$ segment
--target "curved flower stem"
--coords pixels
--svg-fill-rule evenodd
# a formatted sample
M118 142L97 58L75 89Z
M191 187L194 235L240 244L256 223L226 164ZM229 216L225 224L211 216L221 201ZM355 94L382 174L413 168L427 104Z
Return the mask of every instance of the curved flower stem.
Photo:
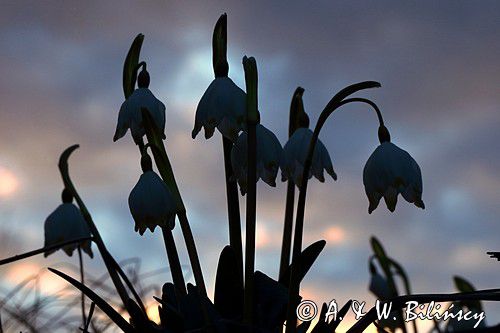
M226 191L228 212L229 234L230 245L235 253L239 269L238 273L242 282L243 277L243 264L242 245L241 226L238 190L236 181L232 180L233 176L233 171L231 161L231 152L233 144L230 140L222 136L223 141L224 161L225 169Z
M67 148L61 155L59 162L59 167L62 179L66 189L72 193L93 236L93 239L100 252L111 279L117 290L124 305L127 309L127 305L129 297L127 292L119 276L112 263L113 260L111 255L108 251L92 218L89 212L75 188L69 175L68 164L68 159L72 152L77 149L80 145L74 145Z
M175 288L177 299L180 300L182 296L186 296L186 290L185 283L180 262L177 250L175 245L175 241L171 230L162 226L162 231L166 250L172 276Z
M84 278L84 272L83 259L82 252L80 244L77 249L78 250L78 254L80 270L80 281L83 285L85 281ZM83 291L81 293L81 301L82 321L82 327L85 327L87 320L86 320L85 299L85 295Z
M152 121L150 113L146 108L142 108L142 117L148 142L152 147L153 156L158 169L162 178L172 192L176 201L177 209L177 215L186 245L196 285L198 288L201 296L206 297L207 295L206 289L199 259L194 239L186 213L185 207L178 187L172 169L163 141L162 136Z
M302 245L304 221L306 198L309 172L311 167L314 150L321 130L327 119L335 110L344 105L351 102L363 102L367 103L373 107L374 103L368 100L362 99L344 99L348 96L360 90L371 88L380 87L379 82L370 81L366 81L349 86L343 89L334 96L325 107L320 116L315 127L309 146L307 157L304 164L302 183L299 192L299 197L297 205L297 211L293 247L293 253L292 262L295 262L301 253ZM288 305L286 333L292 333L296 332L296 308L299 302L300 282L297 272L300 272L300 264L297 260L298 264L292 266L290 280L289 301ZM380 111L376 113L379 115Z
M253 312L254 306L253 302L254 292L255 246L256 224L256 130L256 126L258 121L257 100L258 100L257 93L258 78L256 62L253 57L248 58L244 56L243 61L245 75L247 98L247 135L248 139L247 156L247 194L246 217L245 269L244 308L244 322L251 326L253 321Z

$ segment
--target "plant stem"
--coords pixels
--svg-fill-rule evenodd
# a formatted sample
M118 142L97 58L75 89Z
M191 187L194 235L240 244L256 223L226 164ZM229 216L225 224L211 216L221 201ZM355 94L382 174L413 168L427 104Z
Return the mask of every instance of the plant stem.
M248 58L244 56L243 63L245 73L245 77L247 97L247 191L246 218L245 271L244 306L244 322L251 327L252 327L254 306L253 302L254 294L255 245L256 225L256 146L257 142L256 133L256 127L259 118L258 111L258 99L257 94L258 88L258 78L256 62L253 57Z
M295 186L293 182L289 180L287 183L287 191L285 213L283 235L281 251L280 267L279 274L279 279L281 279L290 265L290 257L293 227L293 216L295 193Z
M178 216L181 228L186 245L192 268L195 281L201 295L207 298L207 294L200 263L194 239L187 216L185 211L183 211L178 213Z
M80 270L80 282L84 285L85 280L84 279L84 269L82 252L81 247L80 245L77 246ZM87 320L86 320L85 299L85 295L82 290L81 295L81 301L82 321L82 327L85 327Z
M256 224L256 133L255 124L248 124L248 167L247 182L248 186L247 195L246 220L246 239L245 262L245 273L244 316L246 323L251 323L253 319L253 307L254 285L255 246Z
M154 160L162 178L172 192L176 201L177 209L177 214L185 242L191 265L195 281L201 296L207 297L206 289L199 259L193 236L186 213L186 210L178 187L175 178L164 144L162 137L151 118L149 111L145 108L142 108L142 117L148 141L152 148Z
M166 250L171 272L176 292L177 299L180 300L182 296L186 296L186 290L185 283L181 266L177 250L175 245L175 241L171 230L162 226L162 231Z
M233 172L231 161L231 152L233 144L229 139L222 136L223 142L225 172L226 188L227 202L229 229L229 238L230 244L236 256L241 282L243 278L243 264L242 245L241 226L239 204L239 198L237 184L235 180L232 180Z
M292 262L294 263L291 267L289 294L289 303L287 317L286 333L292 333L296 332L296 308L299 302L300 283L298 272L301 270L300 265L300 260L297 260L301 253L301 249L303 236L303 227L305 210L306 192L307 194L308 175L310 164L308 166L308 160L305 161L304 169L308 172L303 174L302 183L299 192L299 197L297 205L297 212L295 230L293 244L293 253ZM311 139L311 144L314 142Z
M81 238L68 241L62 242L49 246L43 247L39 249L31 251L18 255L13 256L5 259L0 260L0 266L20 260L52 250L57 249L58 249L67 245L78 243L89 240L92 240L92 237L83 237L85 238Z

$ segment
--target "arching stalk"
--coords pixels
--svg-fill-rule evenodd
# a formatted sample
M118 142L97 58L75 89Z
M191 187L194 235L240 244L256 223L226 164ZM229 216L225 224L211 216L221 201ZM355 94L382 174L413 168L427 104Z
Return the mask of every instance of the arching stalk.
M366 99L358 98L344 99L348 96L360 90L371 88L380 87L379 82L370 81L366 81L349 86L343 89L332 98L322 112L318 120L313 133L304 165L302 179L297 206L296 220L293 245L293 253L292 262L298 261L298 265L292 265L290 280L289 299L287 315L287 322L286 333L296 333L296 308L299 302L300 282L297 272L300 271L300 264L297 259L301 253L302 247L305 207L309 172L311 167L314 151L321 129L330 115L338 108L348 103L355 102L361 102L369 104L376 111L379 118L379 123L384 124L378 107L372 102Z

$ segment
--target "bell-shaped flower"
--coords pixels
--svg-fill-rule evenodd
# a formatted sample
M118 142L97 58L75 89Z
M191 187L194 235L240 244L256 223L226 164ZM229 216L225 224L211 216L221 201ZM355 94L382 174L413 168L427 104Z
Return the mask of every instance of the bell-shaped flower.
M369 213L376 209L382 196L388 208L392 213L395 210L398 194L401 193L404 199L418 207L424 209L425 207L422 197L422 178L420 169L418 165L408 152L398 147L389 141L383 141L375 150L369 158L364 168L363 175L363 181L369 202Z
M80 209L73 204L70 200L66 200L53 211L47 218L44 225L45 241L45 247L68 241L91 236L87 223L83 217ZM91 257L93 257L93 253L91 247L91 240L87 240L80 243L74 243L61 247L67 255L72 256L73 252L78 246ZM47 251L43 254L46 257L56 251L55 248L54 250Z
M173 197L168 187L158 175L149 168L143 168L144 172L140 177L137 183L132 190L128 198L129 208L135 222L135 230L142 235L148 227L152 233L157 226L173 229L174 225L176 210L176 205Z
M236 143L239 132L245 128L246 106L246 93L240 88L228 77L216 77L209 86L203 95L199 103L196 111L194 128L192 132L193 140L203 127L205 132L205 139L212 137L216 128L227 138Z
M258 181L260 178L270 186L275 187L276 183L275 181L279 168L279 163L282 153L282 148L280 143L276 136L269 130L260 124L256 124L256 180ZM238 182L242 194L245 194L247 189L247 175L248 165L247 161L248 155L248 136L246 132L242 132L233 147L231 154L231 161L235 177Z
M282 172L282 181L291 180L299 187L301 187L305 161L307 157L309 146L312 139L313 133L310 129L301 127L296 130L285 145L283 150L283 154L280 165ZM308 177L309 180L313 175L321 182L325 182L324 173L324 169L335 181L338 177L334 171L330 156L326 148L320 140L318 139L314 150L312 162Z
M139 74L138 81L138 87L123 103L120 108L116 130L113 140L116 141L125 135L128 129L130 129L133 138L136 143L140 141L145 134L145 130L142 121L142 108L147 109L158 129L163 133L165 128L165 113L166 107L161 101L157 99L149 89L149 74L144 70Z

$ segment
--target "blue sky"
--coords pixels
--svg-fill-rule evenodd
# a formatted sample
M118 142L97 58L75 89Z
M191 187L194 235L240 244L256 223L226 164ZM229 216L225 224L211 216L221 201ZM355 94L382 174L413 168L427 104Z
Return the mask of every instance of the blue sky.
M153 93L167 105L166 143L200 251L203 268L211 286L219 252L228 241L226 219L221 137L190 139L196 105L212 78L211 43L212 28L221 13L228 13L228 47L231 78L244 88L241 59L245 54L256 58L259 71L259 105L263 123L285 144L290 97L297 86L305 87L304 104L313 124L331 95L348 84L369 79L381 82L383 87L363 94L378 103L395 143L412 154L423 171L425 211L400 200L393 214L382 205L370 216L362 182L363 165L378 143L376 116L361 106L347 107L329 119L320 139L329 149L339 181L311 182L306 215L306 244L325 237L329 243L303 285L305 294L319 302L330 298L374 301L367 291L368 278L369 237L374 234L384 243L389 253L406 267L416 292L452 292L452 275L462 275L480 288L498 287L499 265L484 253L489 250L499 250L500 153L498 146L500 135L500 84L499 3L494 1L428 1L412 2L388 1L246 2L139 1L77 2L4 1L0 15L0 230L15 239L7 246L0 244L1 258L42 246L44 218L59 204L61 183L57 168L58 155L68 146L78 142L81 146L70 162L72 176L112 254L118 258L141 257L145 271L165 267L166 258L159 232L136 235L127 204L128 194L140 175L139 157L130 136L112 143L118 111L123 99L121 83L122 64L130 43L138 32L145 35L142 57L148 63ZM277 275L286 186L280 183L276 189L259 184L257 267L272 276ZM21 280L17 273L40 269L68 260L63 254L29 260L32 266L0 266L0 282L9 286ZM498 306L487 305L489 323L499 322ZM103 269L99 256L87 265L96 273ZM189 263L183 249L183 263Z

